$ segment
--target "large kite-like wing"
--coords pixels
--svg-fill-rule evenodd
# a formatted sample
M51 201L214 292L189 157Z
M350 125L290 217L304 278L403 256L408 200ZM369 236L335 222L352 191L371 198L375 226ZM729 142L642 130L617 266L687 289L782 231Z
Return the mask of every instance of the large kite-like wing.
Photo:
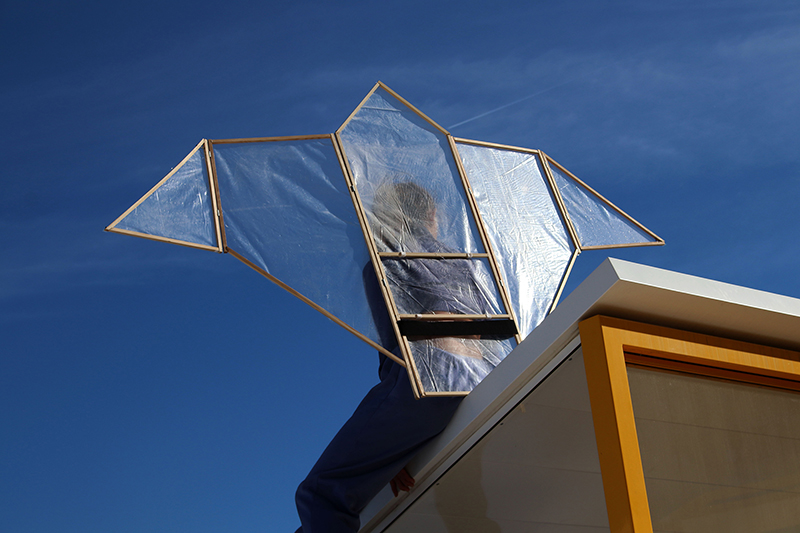
M201 141L178 166L106 229L110 231L231 254L378 350L407 367L415 396L465 395L553 310L579 252L590 249L664 244L661 240L541 151L456 138L380 82L333 135Z

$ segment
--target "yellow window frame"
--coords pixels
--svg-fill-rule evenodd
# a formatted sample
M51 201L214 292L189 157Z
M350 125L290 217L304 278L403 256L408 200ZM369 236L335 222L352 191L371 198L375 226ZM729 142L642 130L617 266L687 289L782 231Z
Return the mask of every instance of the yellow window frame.
M714 378L729 379L800 391L800 352L615 318L597 315L580 322L579 326L594 425L611 533L653 533L627 373L627 365L643 366L691 373Z

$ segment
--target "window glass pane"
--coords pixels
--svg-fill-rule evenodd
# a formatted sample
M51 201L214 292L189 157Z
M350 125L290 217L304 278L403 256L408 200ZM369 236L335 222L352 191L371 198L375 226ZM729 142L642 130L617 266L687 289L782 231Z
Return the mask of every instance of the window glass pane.
M800 393L690 375L629 367L628 374L654 531L708 532L719 531L747 533L800 530Z

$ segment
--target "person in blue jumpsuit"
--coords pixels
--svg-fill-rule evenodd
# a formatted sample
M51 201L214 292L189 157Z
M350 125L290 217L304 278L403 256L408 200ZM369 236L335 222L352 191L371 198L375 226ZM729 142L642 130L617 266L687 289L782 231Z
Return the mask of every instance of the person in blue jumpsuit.
M396 496L398 490L409 490L414 481L403 468L421 448L444 429L451 419L462 397L435 397L416 400L404 368L380 353L379 376L381 381L372 388L328 446L296 492L296 504L302 525L296 533L356 533L360 527L359 514L374 496L389 483ZM423 188L411 182L386 183L376 192L371 214L376 243L382 251L448 251L436 239L436 208L431 195ZM486 312L486 302L465 304L463 296L449 302L447 284L453 282L462 283L471 276L463 271L467 262L430 260L390 260L383 263L400 312L446 312L467 313ZM399 351L371 263L365 269L364 278L376 323L384 345L395 353Z

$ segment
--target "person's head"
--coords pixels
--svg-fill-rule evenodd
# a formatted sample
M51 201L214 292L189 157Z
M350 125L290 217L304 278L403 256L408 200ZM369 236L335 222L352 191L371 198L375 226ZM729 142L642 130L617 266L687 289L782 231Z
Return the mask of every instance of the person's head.
M424 187L409 181L383 183L378 189L373 200L372 213L381 225L393 231L407 231L412 235L419 235L423 229L436 235L436 205L432 196Z

